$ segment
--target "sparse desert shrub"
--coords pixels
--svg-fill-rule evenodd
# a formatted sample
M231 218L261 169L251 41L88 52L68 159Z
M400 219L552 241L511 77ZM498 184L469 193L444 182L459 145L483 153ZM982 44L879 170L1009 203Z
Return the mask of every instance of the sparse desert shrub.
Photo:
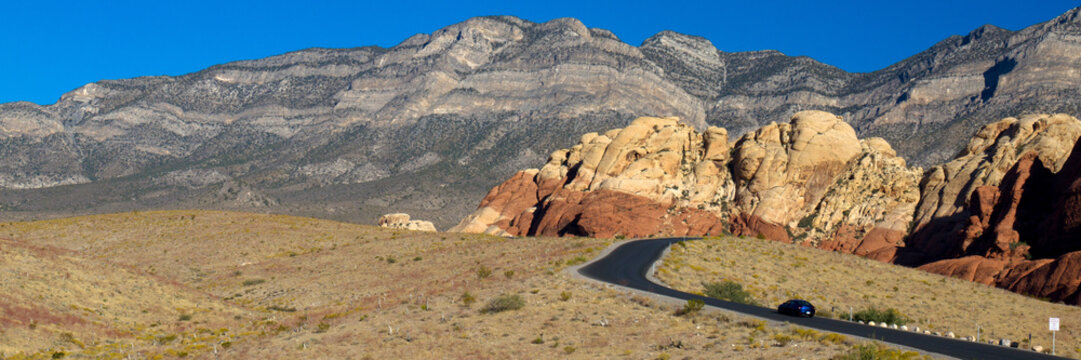
M475 303L476 301L475 297L467 291L465 291L458 299L462 302L463 306L468 307Z
M69 343L80 347L81 348L85 348L85 344L75 338L73 334L69 332L65 332L59 335L59 340L64 343Z
M793 339L791 336L781 333L776 333L778 334L774 334L773 339L778 345L779 346L783 347L788 345Z
M484 279L490 277L492 273L491 269L483 265L482 265L477 268L476 272L478 279Z
M482 313L496 313L511 310L518 310L525 306L525 302L519 295L513 294L504 294L493 299L486 304L481 310Z
M572 346L565 346L563 349L566 354L571 354L575 352L576 348Z
M165 345L170 343L176 340L178 336L175 334L170 334L168 335L162 335L155 337L155 342L156 342L161 345Z
M505 271L504 274L507 279L512 279L515 273L513 270L507 270L509 271Z
M251 286L260 284L265 283L265 279L251 279L243 281L242 285L245 286Z
M635 303L644 307L652 307L653 305L653 301L649 298L644 296L638 295L634 295L636 296L632 296L630 300Z
M51 358L54 359L61 359L65 357L67 355L64 353L65 352L59 351L51 354Z
M695 313L701 310L704 306L704 301L697 299L690 299L681 309L677 310L676 315L679 316L687 315Z
M838 345L844 343L848 341L847 337L843 335L835 333L826 333L819 337L818 340L820 343L828 345L831 344Z
M179 316L178 320L181 321L188 321L192 319L192 315L188 314L183 314Z
M387 256L386 261L389 264L393 264L397 262L397 260L395 258Z
M543 344L544 342L543 337L541 336L536 337L531 343L534 344Z
M804 328L796 327L791 327L790 329L793 334L805 340L814 340L818 338L821 334L817 331L813 329Z
M584 256L580 255L577 256L567 261L566 264L568 266L572 266L584 263L589 260Z
M908 319L903 316L900 312L893 308L889 308L883 311L872 307L872 308L860 311L854 314L854 319L857 321L862 321L866 322L873 321L877 323L885 323L890 324L903 325L907 323Z
M422 257L420 256L418 256L414 258L413 261L418 262L416 261L421 261L422 259Z
M315 333L323 333L327 332L330 328L330 324L329 324L325 322L320 322L317 326L317 330L316 328Z
M836 356L832 359L839 360L902 360L927 358L921 357L918 353L910 351L903 351L896 349L890 348L878 343L863 343L855 346L846 353Z
M745 291L741 284L728 280L720 282L710 283L704 284L705 290L704 295L713 298L744 304L756 305L756 302L749 292Z
M296 312L296 308L285 307L276 305L272 305L267 307L267 310L277 311L284 312Z
M572 296L572 294L570 292L566 291L562 291L560 295L560 300L563 301L568 301Z

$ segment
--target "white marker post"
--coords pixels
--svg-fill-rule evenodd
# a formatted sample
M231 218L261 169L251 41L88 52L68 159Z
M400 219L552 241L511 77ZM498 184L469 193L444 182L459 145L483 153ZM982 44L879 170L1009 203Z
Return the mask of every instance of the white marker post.
M1049 321L1049 328L1053 335L1052 342L1052 355L1056 354L1055 353L1055 335L1058 330L1059 332L1059 327L1060 323L1059 318L1050 318Z

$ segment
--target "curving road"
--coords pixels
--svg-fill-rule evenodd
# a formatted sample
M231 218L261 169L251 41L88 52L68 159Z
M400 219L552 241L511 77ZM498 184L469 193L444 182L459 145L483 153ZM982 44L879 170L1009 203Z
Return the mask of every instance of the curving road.
M904 346L932 353L963 359L1065 359L1031 351L959 340L913 332L868 326L853 322L824 318L801 318L779 314L773 309L730 302L678 291L652 282L647 277L653 265L670 245L681 240L693 240L697 238L667 238L631 241L617 247L604 257L597 259L577 270L581 275L599 281L684 300L699 299L707 305L770 320L787 322L805 327L877 340L882 342Z

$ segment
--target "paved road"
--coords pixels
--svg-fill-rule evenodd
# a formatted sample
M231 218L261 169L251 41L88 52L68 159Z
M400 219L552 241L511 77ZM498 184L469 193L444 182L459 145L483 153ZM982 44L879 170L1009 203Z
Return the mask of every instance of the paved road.
M685 300L696 299L702 300L708 305L771 320L782 321L805 327L868 338L961 359L1064 359L1059 357L1000 346L984 344L912 332L868 326L853 322L823 318L801 318L779 314L774 309L729 302L674 290L657 284L647 279L647 273L668 246L682 240L693 240L693 238L669 238L632 241L618 247L606 256L578 269L581 275L600 281Z

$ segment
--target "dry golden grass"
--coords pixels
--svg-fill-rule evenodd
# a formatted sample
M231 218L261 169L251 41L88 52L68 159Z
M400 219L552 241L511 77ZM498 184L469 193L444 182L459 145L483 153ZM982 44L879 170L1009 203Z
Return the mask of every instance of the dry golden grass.
M7 306L43 306L47 310L20 317L1 311L0 358L49 358L53 352L121 359L133 353L142 358L201 357L246 358L734 358L828 358L848 350L854 344L842 336L812 332L709 311L686 316L673 316L677 306L577 280L560 271L568 265L596 256L611 240L578 238L504 238L480 235L413 232L286 216L200 211L165 211L90 216L0 225L0 253L0 273L5 274L4 293L0 303ZM505 293L519 295L525 302L523 309L487 314L480 311L486 302ZM466 305L461 298L467 292L477 301ZM51 321L66 316L72 321Z
M16 241L0 240L0 271L3 280L0 284L0 354L28 353L51 357L56 352L77 352L91 356L106 354L124 355L132 351L133 346L146 353L161 352L171 349L182 353L232 339L233 334L221 329L236 328L242 323L236 318L246 312L242 309L181 285L159 279L125 267L86 259L71 251L45 246L35 246ZM117 339L128 339L121 344Z
M1043 301L985 285L879 262L856 256L766 240L726 237L691 241L675 246L659 267L657 277L671 286L689 292L703 292L703 283L730 280L741 284L764 306L775 306L790 298L802 298L810 301L821 311L834 311L836 317L847 317L850 305L857 311L872 307L897 309L913 321L908 324L943 333L952 331L959 337L976 335L976 323L981 325L981 340L1007 338L1016 341L1027 341L1028 333L1032 335L1034 345L1051 346L1051 335L1048 329L1048 317L1060 317L1063 323L1057 337L1058 354L1077 358L1081 356L1077 321L1081 321L1081 308Z

